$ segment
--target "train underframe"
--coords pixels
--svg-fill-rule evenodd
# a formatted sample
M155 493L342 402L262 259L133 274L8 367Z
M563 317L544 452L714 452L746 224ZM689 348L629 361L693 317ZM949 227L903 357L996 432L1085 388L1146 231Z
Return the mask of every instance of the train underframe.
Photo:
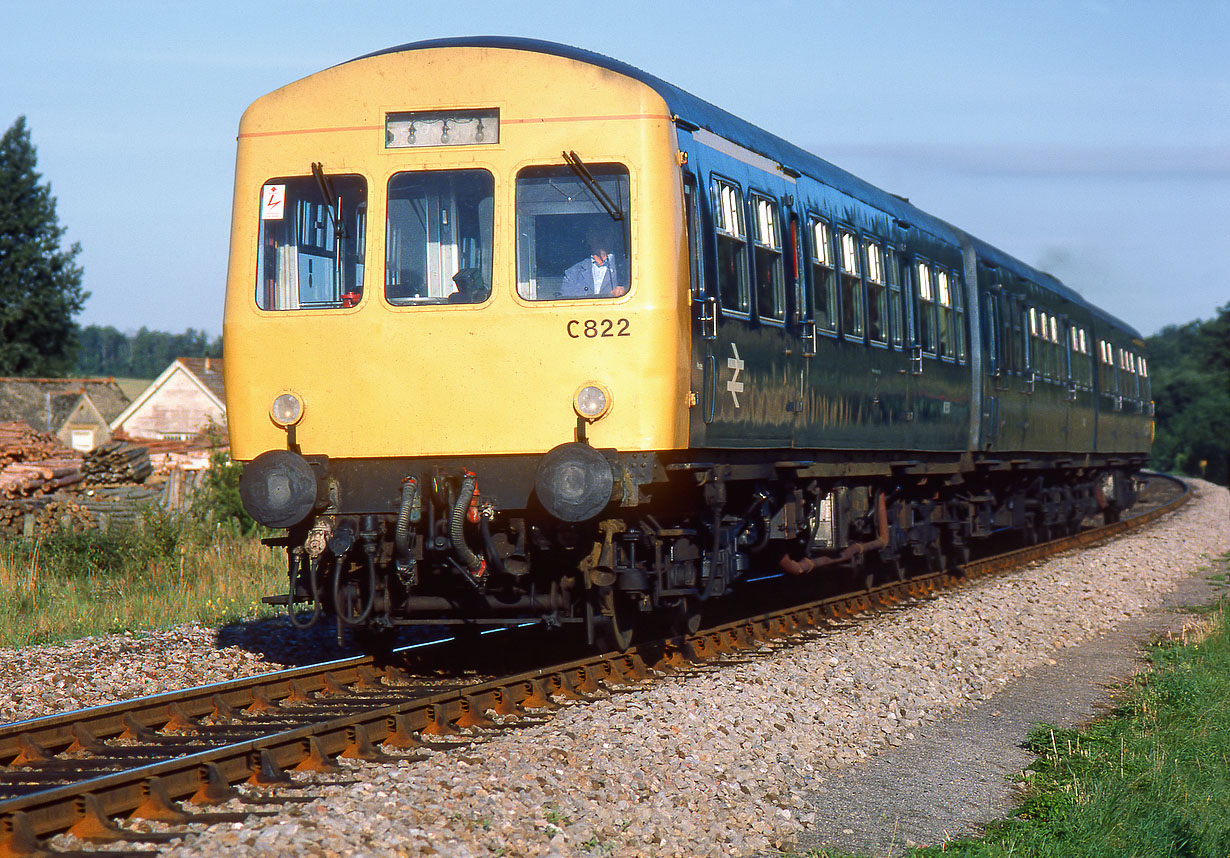
M581 624L590 641L605 648L626 649L638 629L681 633L697 629L706 608L754 577L829 578L855 589L964 563L978 544L997 536L1029 545L1075 532L1093 515L1112 522L1136 500L1140 460L1028 455L1008 460L970 457L899 460L843 456L841 461L779 461L752 454L708 450L705 455L625 454L566 445L552 472L547 457L491 457L469 460L332 461L305 456L317 494L306 517L270 543L287 547L290 592L266 600L286 604L298 626L330 619L370 650L388 643L397 626L447 624L475 628L536 622L558 627Z

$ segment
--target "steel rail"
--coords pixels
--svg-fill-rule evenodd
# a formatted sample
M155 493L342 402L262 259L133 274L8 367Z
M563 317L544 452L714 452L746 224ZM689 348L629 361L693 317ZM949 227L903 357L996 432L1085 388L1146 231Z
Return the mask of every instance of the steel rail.
M1191 496L1185 483L1182 494L1166 503L1113 524L942 571L740 619L689 635L642 644L625 653L606 653L494 679L444 681L415 678L396 667L378 667L367 657L350 658L0 726L0 785L0 827L0 858L54 854L39 839L67 830L93 841L160 840L166 836L116 828L115 817L149 818L181 824L218 820L218 814L187 812L176 803L180 798L205 807L236 797L231 785L243 781L259 785L285 782L284 769L334 771L336 756L383 761L422 746L421 736L439 738L494 725L485 712L511 716L559 706L552 697L583 700L606 684L626 685L683 666L823 627L826 623L913 598L920 598L978 577L1015 568L1050 555L1103 542L1175 510ZM33 787L23 795L12 792L24 786ZM38 788L41 775L52 784Z

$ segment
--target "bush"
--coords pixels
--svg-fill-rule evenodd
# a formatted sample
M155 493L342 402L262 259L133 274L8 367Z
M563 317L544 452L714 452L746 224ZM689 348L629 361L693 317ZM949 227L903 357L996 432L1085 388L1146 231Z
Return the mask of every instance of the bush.
M203 483L198 489L194 500L192 514L204 522L215 522L241 535L253 535L260 529L258 524L244 509L240 496L239 483L243 468L242 463L232 461L226 451L218 450L211 455L209 468L205 474Z

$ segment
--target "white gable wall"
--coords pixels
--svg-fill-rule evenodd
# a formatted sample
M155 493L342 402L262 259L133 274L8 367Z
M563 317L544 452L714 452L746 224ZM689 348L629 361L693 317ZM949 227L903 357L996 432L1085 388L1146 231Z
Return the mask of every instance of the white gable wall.
M172 437L191 437L212 422L219 427L226 426L225 413L214 401L179 365L175 365L172 372L152 391L114 428L133 438L158 439Z

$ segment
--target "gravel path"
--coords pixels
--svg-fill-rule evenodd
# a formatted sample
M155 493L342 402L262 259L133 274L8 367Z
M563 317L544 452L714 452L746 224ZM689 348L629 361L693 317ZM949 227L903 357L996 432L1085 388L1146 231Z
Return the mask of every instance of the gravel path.
M479 744L430 753L429 759L392 766L354 765L362 771L356 784L328 787L324 798L273 817L215 827L170 849L174 856L301 854L325 856L376 855L751 855L794 840L817 820L810 801L831 775L886 748L910 743L926 725L949 720L959 709L985 701L1015 678L1075 645L1147 612L1204 560L1230 551L1230 496L1224 488L1198 483L1197 497L1182 510L1144 532L953 592L925 603L860 622L751 662L679 674L651 688L616 692L596 703L569 706L551 719ZM274 666L239 647L215 650L208 632L191 630L122 641L115 652L150 678L140 693L159 690L159 682L195 681L205 659L241 674ZM106 637L100 642L7 654L4 665L6 685L25 690L0 696L0 710L34 714L57 699L43 677L76 675L74 647L114 647ZM108 691L101 680L89 693L105 697ZM111 698L133 694L132 685Z

